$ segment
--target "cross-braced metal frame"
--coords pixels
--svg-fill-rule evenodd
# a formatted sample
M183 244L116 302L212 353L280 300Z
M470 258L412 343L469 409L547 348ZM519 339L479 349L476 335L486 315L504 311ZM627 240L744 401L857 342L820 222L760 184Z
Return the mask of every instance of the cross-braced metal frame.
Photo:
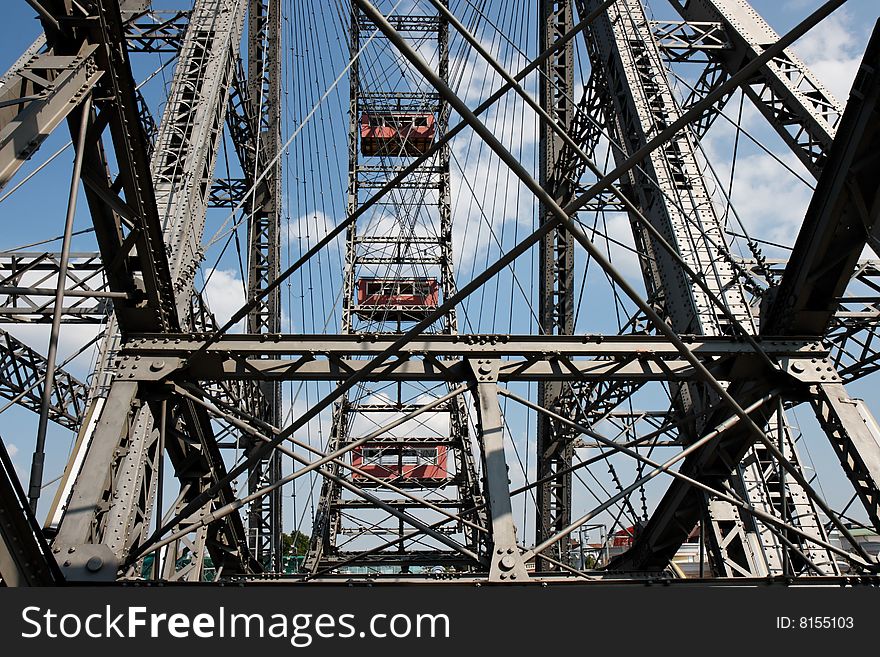
M877 243L880 36L873 34L847 104L838 103L790 48L846 1L830 0L781 37L743 0L671 0L678 17L655 20L642 0L542 0L531 8L537 57L472 3L416 2L337 1L335 24L348 52L323 94L292 118L288 99L309 82L288 72L285 26L306 17L285 0L197 0L186 10L159 11L143 0L32 0L45 33L3 75L0 99L0 204L71 146L75 157L60 252L33 250L42 241L0 253L1 397L39 417L28 485L17 482L11 457L0 442L0 578L6 585L134 579L253 581L269 575L301 583L364 576L392 581L451 576L466 582L559 582L681 576L676 556L687 542L700 544L699 574L746 582L761 577L875 577L880 565L853 533L880 528L880 429L867 405L844 386L876 371L877 264L859 257ZM702 143L735 98L752 102L816 187L788 259L766 258L749 236L746 257L731 242L733 165L726 194ZM343 144L345 189L320 179L321 195L339 194L345 208L297 251L288 244L297 188L327 160L330 132ZM209 282L219 269L205 266L209 209L230 211L222 227L242 258L243 305L218 323L208 306ZM830 501L808 467L809 443L792 412L797 406L809 407L849 489L845 504ZM338 282L311 289L311 308L329 309L326 332L285 329L284 299L295 278L326 266ZM171 56L174 70L155 119L143 85L167 69L168 60L138 85L132 56ZM500 248L467 278L460 262L473 257L460 187L477 199L480 240ZM41 501L55 426L76 434L52 501ZM513 220L531 228L509 241L478 199L509 202L511 185L535 205L516 205ZM535 165L498 125L504 110L537 128ZM636 277L614 261L607 217L616 214L628 227ZM94 326L97 334L61 363L58 338L68 325ZM37 168L26 163L64 121L72 140ZM46 356L16 337L16 329L35 325L49 328ZM64 368L94 347L94 371L84 384ZM302 132L314 147L291 181L289 156ZM493 315L509 304L508 331L470 311L473 300ZM584 531L605 527L592 562L584 561ZM321 107L343 79L349 86L336 114ZM92 225L73 231L80 187ZM72 251L73 238L93 232L93 251ZM344 235L338 272L323 261ZM495 91L478 93L473 71L482 69ZM303 489L313 510L310 531L301 524ZM611 289L611 304L588 306L598 288ZM491 28L506 41L509 57L480 31ZM284 384L306 386L312 397L284 396ZM589 312L619 315L614 330ZM284 514L284 495L293 495L293 525ZM471 150L478 143L477 167L461 166ZM520 279L532 253L530 290ZM498 281L510 279L510 301L503 300ZM326 440L314 440L324 420L331 426ZM701 67L688 79L677 67Z

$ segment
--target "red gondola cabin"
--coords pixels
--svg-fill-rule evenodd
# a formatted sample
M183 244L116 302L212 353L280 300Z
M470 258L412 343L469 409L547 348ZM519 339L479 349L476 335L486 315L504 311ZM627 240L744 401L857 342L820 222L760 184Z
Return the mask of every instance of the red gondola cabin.
M399 487L428 487L445 485L448 479L446 446L428 445L420 440L411 446L407 445L402 446L398 443L392 446L381 443L367 444L352 451L352 465L377 478L384 480L394 480ZM362 485L370 485L370 480L357 473L352 473L352 478Z
M357 281L357 303L356 312L362 319L377 319L411 321L417 321L438 307L439 286L437 280L433 278L362 278Z
M361 147L363 155L368 156L386 155L391 156L417 156L426 152L434 141L436 129L434 115L430 113L400 113L383 112L379 113L363 113L360 120Z

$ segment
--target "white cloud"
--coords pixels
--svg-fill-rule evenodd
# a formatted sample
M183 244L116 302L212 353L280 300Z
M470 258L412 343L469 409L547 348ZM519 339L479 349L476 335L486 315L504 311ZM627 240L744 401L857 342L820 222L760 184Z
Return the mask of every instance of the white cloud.
M406 421L388 431L386 435L398 437L427 437L446 436L449 432L449 414L442 412L433 412L427 411L416 417ZM350 435L354 437L363 437L400 418L402 413L395 411L380 411L382 412L355 413L350 431ZM385 393L379 392L359 401L366 404L392 404L396 401ZM418 405L424 405L436 398L426 395L421 395L411 403Z
M468 131L453 141L451 175L454 228L453 236L458 271L469 272L476 260L480 260L488 252L497 254L500 241L505 251L513 246L513 242L505 238L505 233L512 235L512 226L518 222L520 238L533 230L535 203L533 195L479 137ZM536 117L532 111L526 109L521 99L508 99L502 101L481 118L484 123L511 153L528 169L534 168L538 138Z
M790 149L776 136L763 118L750 103L745 103L743 115L743 127L762 142L774 155L761 151L744 136L740 136L732 196L734 209L751 236L777 243L792 245L800 228L813 192L803 181L812 181L812 177ZM730 175L735 127L720 118L703 140L702 144L726 190ZM708 176L709 187L721 215L726 204L717 181ZM728 115L736 115L739 100L734 99L727 109ZM740 233L740 229L732 215L727 224L733 232ZM804 180L799 180L792 172L796 172Z
M214 269L207 273L208 281L205 291L205 295L208 305L216 320L221 326L226 323L239 308L244 305L246 298L242 280L238 273L232 270ZM235 325L232 332L240 332L243 328L243 321Z
M740 172L736 180L733 197L735 206L746 227L754 234L773 242L792 245L800 228L812 195L812 191L785 171L770 155L756 154L739 158L738 166ZM783 159L792 166L798 166L793 155L782 155Z
M92 324L74 324L66 323L61 326L59 337L56 363L59 365L76 352L103 330L103 326ZM8 333L41 354L47 354L50 335L50 324L16 324L5 327ZM96 347L92 346L63 368L70 374L82 380L91 374Z
M10 457L13 458L19 453L19 448L13 443L6 444L6 449Z
M861 37L861 27L855 24L853 16L844 10L840 10L827 18L816 28L812 30L794 45L794 50L804 61L825 87L840 101L845 103L849 93L864 52L864 43Z
M289 224L288 235L292 245L301 254L318 243L337 226L335 220L320 210L317 210L303 214ZM345 232L343 231L339 236L328 244L323 251L333 254L341 252Z

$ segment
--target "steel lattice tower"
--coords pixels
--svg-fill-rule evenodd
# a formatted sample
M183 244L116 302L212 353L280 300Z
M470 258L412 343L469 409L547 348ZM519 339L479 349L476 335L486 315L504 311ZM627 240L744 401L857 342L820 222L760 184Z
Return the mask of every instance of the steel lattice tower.
M749 584L767 576L841 582L877 572L877 559L852 532L880 528L880 428L866 402L852 397L846 386L876 374L880 263L862 252L877 249L880 31L873 34L847 103L838 102L790 47L844 3L830 0L782 36L744 0L542 0L505 14L506 3L412 2L399 14L386 2L352 0L340 17L315 0L196 0L186 10L155 9L148 0L39 0L41 35L0 79L0 203L35 188L27 183L70 146L75 154L63 234L60 252L34 250L44 239L0 254L0 397L33 413L36 428L29 482L20 482L9 449L0 439L0 579L5 585L134 580L253 582L268 574L303 583L366 576L419 582L440 570L462 582L565 582L680 577L679 554L699 546L699 573ZM732 198L740 137L764 146L742 127L743 103L751 104L798 167L782 164L815 191L786 256L767 258L741 221ZM298 573L284 559L282 498L305 490L314 507L309 545ZM208 287L233 239L240 253L245 304L219 323L208 304ZM80 381L60 361L59 335L70 324L98 326L90 378ZM297 289L340 330L307 333L291 300L297 274L328 271L320 286ZM312 241L289 246L294 213L344 205ZM736 128L729 181L721 181L705 142L724 121ZM57 458L53 428L73 432L72 448L51 501L42 493ZM322 21L299 50L289 43L306 4ZM229 214L216 235L230 236L212 267L207 256L217 241L206 231L217 208ZM45 354L15 335L24 323L49 327ZM65 123L72 142L42 162L44 140ZM817 475L828 468L846 490L843 503L824 493ZM320 173L314 207L300 207L296 189ZM496 217L494 208L521 194L535 203ZM602 525L603 536L592 560L585 559L585 535ZM339 272L320 258L344 235ZM140 82L144 54L170 57ZM810 449L819 440L840 463L816 463ZM470 247L486 258L469 273L458 267ZM634 256L633 276L611 254L621 245ZM283 395L284 382L307 387L306 403ZM794 410L815 416L815 430L801 429ZM157 94L144 85L168 72L170 82ZM536 126L534 163L522 137ZM335 143L342 156L337 184L330 158ZM479 145L475 168L463 167L472 142ZM487 231L467 247L471 220ZM92 252L73 251L74 237L94 243ZM476 214L460 200L462 188L475 197ZM528 38L512 19L529 13ZM327 440L314 427L326 416L331 427ZM73 231L75 219L88 215L89 231ZM627 235L612 234L608 218L619 219ZM284 333L284 293L294 332ZM339 67L328 45L343 42ZM738 121L729 117L733 100L741 102Z
M464 403L458 395L432 407L433 418L442 425L424 435L407 435L406 426L421 428L406 421L398 431L370 432L371 440L364 442L363 427L379 426L370 419L378 414L387 425L417 414L438 395L398 383L394 392L378 398L362 388L335 405L330 452L357 442L362 444L351 464L360 466L360 472L334 467L333 473L347 482L368 486L370 474L400 488L381 502L395 525L370 520L362 499L344 499L342 482L327 478L322 487L307 568L312 574L340 563L359 565L472 565L440 543L435 550L423 550L416 544L407 544L403 511L414 517L442 508L455 510L474 524L485 515L471 511L481 503ZM346 233L342 328L349 335L395 335L422 319L437 301L417 298L417 305L404 308L406 287L437 286L433 294L443 301L456 293L455 285L450 198L449 146L443 146L429 160L418 166L376 213L367 214L349 227ZM348 214L356 214L366 194L390 182L423 148L412 145L416 137L405 137L389 146L368 151L362 126L434 120L438 135L447 133L449 108L436 92L417 87L388 87L393 81L376 82L360 75L359 53L373 54L364 47L372 24L353 4L351 19L351 55L348 151ZM448 24L441 14L396 15L394 27L414 43L436 49L433 62L441 79L446 79L449 65ZM363 547L364 557L341 551L337 545L343 533L347 544L385 534L398 540L392 550L369 553L372 546ZM424 329L427 334L456 335L458 330L454 307ZM458 527L474 555L485 549L474 527ZM449 471L409 477L405 469L421 462L445 471L444 460L449 460ZM350 526L352 517L368 516L364 529ZM404 496L412 491L426 496L424 505ZM371 286L385 289L373 294ZM378 48L387 47L380 38Z

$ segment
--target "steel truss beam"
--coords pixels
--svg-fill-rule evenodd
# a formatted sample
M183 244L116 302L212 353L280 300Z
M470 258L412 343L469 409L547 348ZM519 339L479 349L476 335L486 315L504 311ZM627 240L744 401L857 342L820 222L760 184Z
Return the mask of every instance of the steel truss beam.
M129 53L175 53L179 52L184 42L184 37L189 21L190 11L155 12L151 11L142 14L138 13L126 21L126 32L127 46Z
M39 38L0 80L0 190L39 147L45 138L76 108L80 100L94 88L103 74L96 60L96 45L85 44L74 52L62 54L52 49L44 51L45 40Z
M196 270L202 259L201 242L222 128L226 112L228 93L244 22L244 4L238 0L199 0L190 15L190 27L182 47L151 164L157 203L164 216L165 240L169 246L171 275L174 280L178 314L186 322Z
M415 336L394 350L397 355L424 355L432 357L500 358L505 355L534 359L573 356L629 357L635 359L663 358L681 355L664 337L643 334L621 335L602 335L588 334L552 337L535 335L495 334L435 334ZM387 334L277 334L267 339L257 334L234 334L222 336L207 347L200 334L168 333L133 335L126 345L126 355L191 358L195 365L202 356L218 355L245 358L262 355L331 356L376 356L397 343L399 336ZM742 339L734 337L682 334L682 338L694 355L710 357L743 354L755 354L755 348ZM807 339L792 336L779 339L765 338L759 342L763 351L775 357L797 356L809 351L825 358L828 352L815 338Z
M859 262L854 270L852 280L864 291L854 291L843 296L840 300L840 305L826 333L826 341L831 344L835 365L841 377L847 382L862 378L877 371L880 366L880 302L880 265L877 261Z
M800 331L818 336L824 335L859 256L876 224L876 169L864 165L874 157L880 119L877 107L880 85L875 66L880 48L880 33L874 32L857 79L856 92L843 118L818 186L782 281L769 297L763 308L761 333L768 336ZM875 525L880 527L877 511L878 494L875 464L880 462L880 444L871 435L877 424L869 414L857 413L858 405L852 402L839 382L820 379L805 397L813 403L822 426L841 459L842 465ZM648 525L631 550L614 564L623 567L658 567L663 559L669 559L683 537L684 527L697 522L699 504L692 497L697 493L677 481L668 491ZM736 431L716 455L698 455L682 464L682 471L704 481L720 468L739 462L752 441L748 434ZM732 391L747 403L767 387L750 383L739 383ZM825 375L838 379L833 366L829 363Z
M115 320L123 337L134 328L151 326L153 330L175 330L188 323L191 288L174 284L179 279L190 280L194 269L186 258L167 259L163 223L176 232L183 252L195 257L191 244L200 242L204 216L198 207L207 194L192 193L210 185L195 185L187 193L171 199L172 210L162 206L168 222L161 221L152 179L163 193L180 189L162 166L173 159L179 174L194 182L204 178L216 154L216 125L222 122L225 93L216 92L223 85L222 66L206 81L203 75L219 57L229 59L236 24L240 34L244 7L225 7L228 37L210 40L210 52L199 45L206 35L194 27L186 33L190 48L181 56L154 157L150 168L126 49L118 46L126 41L118 6L113 2L98 0L83 5L93 20L65 22L68 27L59 35L47 24L50 42L56 49L77 48L79 43L95 43L97 60L108 86L94 102L100 112L91 118L83 177L110 290L126 293L122 300L114 298ZM137 390L116 381L110 385L107 402L91 436L84 436L81 469L68 471L61 489L70 490L70 500L56 500L53 517L66 505L68 512L61 518L56 543L85 547L81 552L98 551L105 566L91 576L115 576L115 565L140 539L149 525L157 483L157 468L144 466L156 461L158 428L149 405L133 398ZM225 471L206 417L188 403L171 403L172 432L185 438L165 445L188 496L197 496L202 487L223 478ZM234 572L251 568L240 519L235 515L207 529L205 540L216 563ZM104 125L109 126L120 175L110 181L100 139ZM187 127L206 133L180 135L176 122L188 106ZM204 8L199 20L215 22L218 7ZM51 7L56 15L64 18L71 9L62 1ZM187 137L199 140L193 150ZM116 190L124 191L124 202Z
M658 47L668 59L675 62L692 61L697 53L703 53L710 50L726 50L731 48L724 27L720 22L672 21L651 21L650 24Z
M251 299L259 296L280 273L281 255L281 234L282 178L280 161L282 108L281 101L282 54L281 35L281 3L277 0L248 0L248 89L251 115L257 119L255 123L245 119L248 128L256 131L251 142L256 150L246 153L249 161L246 167L248 188L259 187L246 199L245 208L248 218L248 294ZM281 571L282 491L279 486L267 498L259 497L251 505L248 511L249 544L254 557L269 570ZM248 330L255 333L276 334L281 331L281 309L280 290L269 291L248 314L247 322ZM281 479L281 458L274 450L254 463L248 474L248 487L251 492ZM261 391L265 405L259 414L262 420L272 425L280 425L282 398L281 382L263 382ZM247 453L251 453L258 444L246 436L242 438Z
M0 296L6 295L0 306L0 321L30 323L51 322L55 289L58 284L58 274L60 270L60 253L12 251L0 254ZM98 253L74 253L70 255L64 287L66 297L70 298L63 311L62 321L70 323L105 323L111 310L111 299L115 294L108 291L103 274L103 264Z
M841 104L828 92L806 66L789 48L762 67L743 90L807 168L817 177L823 169L843 111ZM731 47L706 50L711 59L721 65L728 75L733 75L766 50L767 44L778 42L779 36L745 0L671 0L674 7L686 21L720 23Z
M541 332L547 335L570 335L574 328L574 238L564 227L558 225L541 240L539 251L539 316ZM573 99L574 91L574 47L571 41L555 51L540 69L540 104L552 121L567 134L574 126ZM560 137L545 121L539 121L539 182L560 208L566 206L577 194L578 170L571 163L580 161ZM571 474L564 474L538 487L536 499L536 541L540 542L571 522ZM545 415L538 415L536 454L537 475L539 479L564 471L571 466L573 454L571 433ZM573 27L573 8L570 0L542 0L538 5L539 51L543 52L560 40ZM559 382L544 382L539 385L538 397L543 407L570 411L573 403L571 390ZM542 205L539 209L539 222L553 222L553 213ZM547 560L539 559L535 570L542 571L553 568Z
M39 412L47 368L46 358L4 331L0 331L0 392L0 396L35 412ZM51 403L49 409L49 419L66 428L77 431L85 416L88 387L60 368L56 368Z

